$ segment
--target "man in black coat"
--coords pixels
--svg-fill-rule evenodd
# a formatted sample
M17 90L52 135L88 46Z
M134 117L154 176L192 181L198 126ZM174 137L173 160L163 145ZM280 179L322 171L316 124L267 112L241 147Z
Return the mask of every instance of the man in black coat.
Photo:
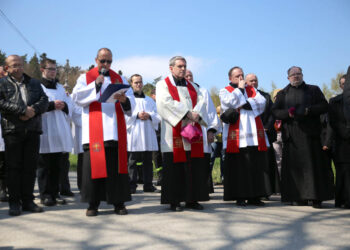
M330 99L329 110L329 122L334 132L335 141L334 146L334 159L336 171L336 183L335 202L335 206L338 207L350 208L350 143L350 128L346 119L344 112L344 106L343 93L333 98ZM344 89L344 83L347 76L345 75L339 79L340 88Z
M34 199L33 192L35 180L35 172L39 155L40 133L42 133L41 114L47 110L48 102L48 98L40 86L40 82L23 73L23 62L22 58L16 55L10 55L5 62L5 66L8 76L0 79L0 101L1 123L5 147L5 153L6 163L8 170L9 212L11 216L21 215L21 205L23 211L38 212L43 212L42 208L38 207L33 201Z
M293 205L307 205L310 200L314 208L322 208L321 201L333 199L333 176L330 164L326 159L326 154L322 149L320 138L321 130L320 115L328 112L328 104L323 94L318 86L306 84L303 80L302 68L294 66L288 70L288 79L290 82L284 89L277 94L276 100L272 108L273 115L278 119L282 121L282 129L283 151L281 181L281 191L282 201L287 202L292 202Z
M343 110L344 108L344 115L348 123L349 128L350 126L350 65L348 68L347 75L346 79L344 83L343 100L343 106L344 104Z

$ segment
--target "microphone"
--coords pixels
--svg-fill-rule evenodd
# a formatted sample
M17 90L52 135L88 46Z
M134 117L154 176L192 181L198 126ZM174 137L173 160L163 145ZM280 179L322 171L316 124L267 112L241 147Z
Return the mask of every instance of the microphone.
M108 71L104 68L102 68L100 72L100 75L103 75Z

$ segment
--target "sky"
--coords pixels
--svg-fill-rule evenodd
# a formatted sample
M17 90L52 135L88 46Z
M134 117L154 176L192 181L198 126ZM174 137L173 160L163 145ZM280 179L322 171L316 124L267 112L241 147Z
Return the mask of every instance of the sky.
M178 55L184 56L187 60L187 67L192 70L195 82L208 89L215 87L219 90L228 84L228 71L232 66L241 66L245 73L255 73L259 79L259 86L269 92L273 81L279 89L287 85L287 69L294 65L302 67L305 82L322 86L323 82L329 85L339 72L345 72L350 64L350 0L310 0L306 1L254 0L239 1L229 0L168 1L164 0L115 1L65 0L0 0L0 9L35 48L38 53L46 53L49 58L56 59L59 64L64 64L68 58L71 66L79 66L86 70L94 62L98 48L107 47L113 51L113 69L123 71L124 76L130 76L135 73L141 74L147 83L160 76L165 77L169 72L168 62L171 57ZM0 14L0 26L2 33L0 41L0 49L8 55L15 54L32 56L35 52L7 22Z

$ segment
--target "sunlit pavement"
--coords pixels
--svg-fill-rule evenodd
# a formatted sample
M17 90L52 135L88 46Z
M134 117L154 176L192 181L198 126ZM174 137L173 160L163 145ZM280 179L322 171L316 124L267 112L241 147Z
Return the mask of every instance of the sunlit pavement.
M45 207L45 212L40 214L31 214L24 211L21 216L15 217L8 216L8 203L0 203L0 249L139 249L287 249L350 249L350 210L334 209L334 201L325 202L323 209L315 209L311 207L298 207L281 204L278 196L273 196L266 203L265 207L238 207L232 202L222 202L222 186L216 186L210 201L201 203L205 209L201 211L185 210L181 212L171 212L168 206L160 205L160 193L143 193L141 184L133 197L133 201L126 204L129 214L125 216L115 215L112 206L102 203L97 217L86 217L85 213L87 205L79 202L80 197L76 185L76 173L70 173L72 189L75 194L75 198L68 198L69 204L52 207ZM35 202L40 203L38 197Z

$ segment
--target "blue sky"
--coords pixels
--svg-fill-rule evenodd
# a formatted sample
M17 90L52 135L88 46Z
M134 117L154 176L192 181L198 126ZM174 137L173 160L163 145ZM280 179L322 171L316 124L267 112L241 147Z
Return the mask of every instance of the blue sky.
M288 83L286 71L292 64L303 67L305 82L321 85L330 82L340 71L345 72L350 64L350 0L340 0L280 1L274 0L236 1L230 0L202 1L149 1L118 1L18 0L0 0L0 8L35 47L40 53L44 52L62 64L69 58L71 65L86 68L93 63L98 49L102 47L109 47L114 55L112 68L122 70L126 76L136 73L143 75L145 81L150 81L159 76L168 74L168 60L175 55L184 55L188 60L188 68L192 69L195 81L209 89L213 87L221 88L228 84L227 72L233 66L241 66L246 73L255 72L259 78L259 85L269 91L273 80L280 89ZM12 28L0 16L0 27L2 31L0 42L0 49L6 53L32 56L34 52Z

